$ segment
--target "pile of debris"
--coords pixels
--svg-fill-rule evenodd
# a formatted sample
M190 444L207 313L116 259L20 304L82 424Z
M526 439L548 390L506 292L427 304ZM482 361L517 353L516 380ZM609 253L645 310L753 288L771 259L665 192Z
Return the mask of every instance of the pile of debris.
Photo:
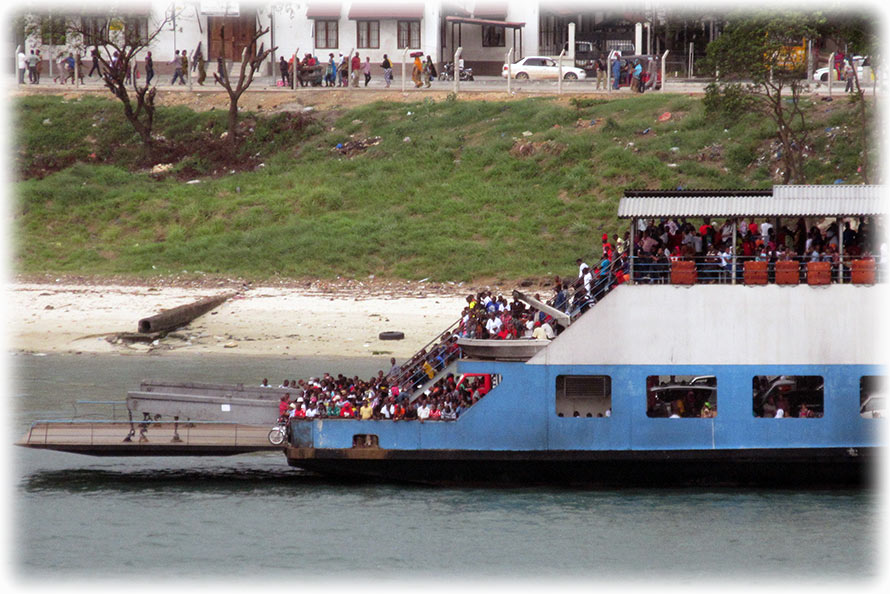
M565 150L566 146L551 140L534 142L530 141L517 140L511 149L510 154L515 157L529 157L541 153L556 155L560 154Z
M331 149L333 151L350 158L355 155L360 153L366 150L370 147L379 144L382 139L378 136L368 138L348 141L344 143L339 143Z

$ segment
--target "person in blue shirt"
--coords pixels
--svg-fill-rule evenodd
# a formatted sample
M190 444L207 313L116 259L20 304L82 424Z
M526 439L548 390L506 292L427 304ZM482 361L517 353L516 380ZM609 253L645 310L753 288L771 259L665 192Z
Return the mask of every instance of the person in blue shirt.
M631 89L639 92L643 91L641 78L642 72L642 66L639 60L635 60L634 64L633 75L632 73L633 81L632 79Z
M612 64L613 89L618 90L619 88L619 84L621 68L620 60L617 53Z

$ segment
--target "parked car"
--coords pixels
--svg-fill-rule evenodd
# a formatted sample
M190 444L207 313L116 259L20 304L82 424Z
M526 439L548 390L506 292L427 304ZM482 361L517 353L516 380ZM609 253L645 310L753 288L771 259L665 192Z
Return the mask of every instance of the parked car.
M555 59L542 56L530 56L520 60L512 65L512 74L514 79L519 80L557 80L559 76L559 65ZM586 78L586 72L580 68L563 65L562 70L564 80L577 80ZM508 65L504 63L502 75L505 79L508 75Z
M829 73L832 68L828 66L814 70L813 80L819 82L828 82ZM868 65L868 58L861 56L853 56L853 62L856 66L857 71L857 75L861 82L863 75L863 64ZM842 66L837 80L843 80L843 66Z

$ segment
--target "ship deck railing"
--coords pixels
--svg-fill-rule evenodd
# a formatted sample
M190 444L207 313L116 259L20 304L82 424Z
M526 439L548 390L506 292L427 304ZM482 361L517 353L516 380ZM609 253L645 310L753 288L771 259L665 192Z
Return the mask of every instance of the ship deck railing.
M105 419L46 419L33 421L24 437L18 444L29 447L54 446L69 444L81 446L105 446L124 443L138 444L143 443L161 444L168 443L187 446L198 446L263 447L268 446L269 425L247 425L222 421L205 421L191 420L183 421L163 420L125 421Z
M739 256L734 259L711 255L693 257L656 259L650 256L635 256L629 259L629 264L626 268L628 279L638 284L733 284L750 285L777 284L783 285L806 284L815 285L838 284L873 284L886 282L888 277L887 263L874 258L847 255L832 262L810 262L806 256L782 260L765 260L756 256Z

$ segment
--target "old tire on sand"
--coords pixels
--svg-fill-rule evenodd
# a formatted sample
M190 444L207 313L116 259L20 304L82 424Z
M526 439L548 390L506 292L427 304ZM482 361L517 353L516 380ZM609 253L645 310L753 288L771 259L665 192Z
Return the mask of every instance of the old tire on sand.
M405 336L403 332L397 331L384 331L379 334L379 340L399 340L404 339Z

